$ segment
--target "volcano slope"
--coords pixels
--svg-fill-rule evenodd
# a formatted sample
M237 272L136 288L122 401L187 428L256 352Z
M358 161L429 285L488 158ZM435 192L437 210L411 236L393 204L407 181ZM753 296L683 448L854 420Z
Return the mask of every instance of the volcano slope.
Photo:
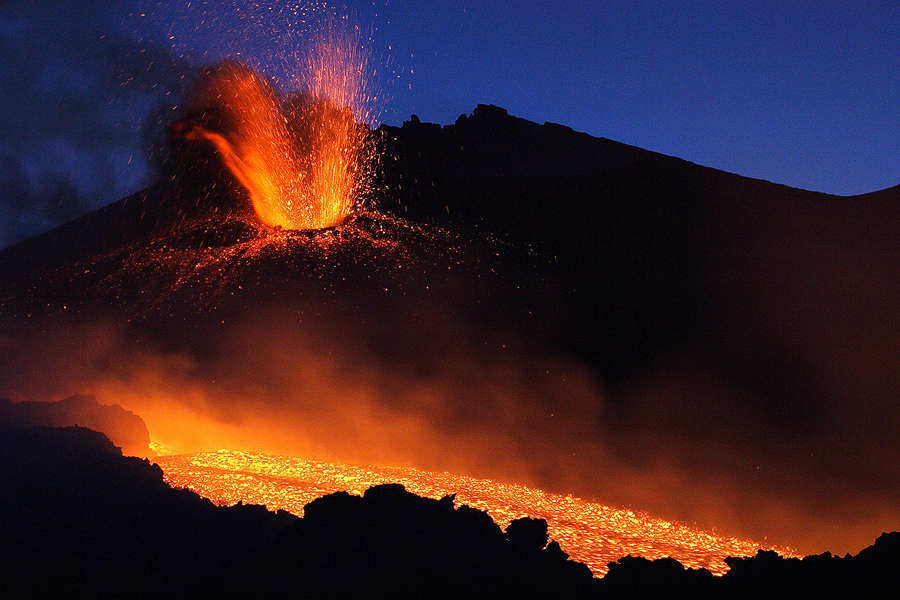
M175 145L171 173L149 189L0 253L0 311L3 394L20 400L86 392L142 415L153 435L170 436L186 450L205 449L216 440L245 449L344 461L448 470L597 499L809 551L856 551L896 524L900 455L894 443L900 424L894 409L898 386L900 253L892 229L900 211L900 188L844 199L744 178L552 125L529 123L495 107L481 106L449 127L411 121L371 132L383 151L370 205L341 226L316 231L283 231L260 225L245 194L208 149Z

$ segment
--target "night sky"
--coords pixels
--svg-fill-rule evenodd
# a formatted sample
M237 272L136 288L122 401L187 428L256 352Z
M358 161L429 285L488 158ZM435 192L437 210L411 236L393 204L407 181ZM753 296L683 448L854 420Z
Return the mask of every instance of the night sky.
M725 170L806 189L851 196L900 184L900 4L892 1L848 2L495 2L378 0L336 6L337 13L353 15L370 47L375 115L372 123L399 124L415 112L422 120L448 124L480 103L500 105L514 115L541 123L547 121ZM0 4L0 84L3 90L0 131L0 246L5 246L142 188L154 179L153 164L164 141L164 125L184 99L186 81L197 66L227 57L241 58L289 86L295 50L310 39L324 12L320 2L294 3L276 0L219 2L123 0L8 0Z

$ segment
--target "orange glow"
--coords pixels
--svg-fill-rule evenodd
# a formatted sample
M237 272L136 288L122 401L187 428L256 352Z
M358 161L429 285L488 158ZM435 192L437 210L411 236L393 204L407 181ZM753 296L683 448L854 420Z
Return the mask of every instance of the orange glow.
M172 126L175 134L189 141L204 140L213 146L227 168L248 193L257 215L265 224L291 230L324 228L341 223L359 205L366 186L371 154L367 141L368 125L357 123L355 115L369 119L366 81L367 57L360 45L359 30L346 24L341 28L329 21L313 44L295 58L300 74L291 84L302 92L283 97L274 84L242 64L231 62L207 69L200 78L197 95L189 108L190 117Z
M368 176L373 158L371 146L367 142L368 127L356 124L372 122L373 95L369 90L369 56L362 44L360 28L346 17L326 19L312 43L296 56L298 74L291 86L306 93L294 97L290 122L294 127L293 138L299 146L300 160L304 162L304 170L312 174L308 193L319 202L322 221L340 216L330 224L341 222L358 203L368 184Z
M190 488L222 505L232 505L239 501L265 505L271 510L283 509L302 516L304 506L315 498L340 490L360 495L370 486L385 483L401 483L412 493L437 499L449 494L457 494L456 501L485 511L504 529L512 520L525 516L546 519L550 535L573 559L587 564L596 576L605 575L608 563L629 554L653 559L670 556L690 568L706 568L717 574L726 572L725 557L754 555L759 548L770 548L751 541L724 537L627 509L617 509L571 496L553 494L519 485L503 484L490 480L402 468L364 467L272 455L221 450L217 452L157 457L154 461L163 468L166 480L173 486ZM792 555L788 549L778 549L782 555Z

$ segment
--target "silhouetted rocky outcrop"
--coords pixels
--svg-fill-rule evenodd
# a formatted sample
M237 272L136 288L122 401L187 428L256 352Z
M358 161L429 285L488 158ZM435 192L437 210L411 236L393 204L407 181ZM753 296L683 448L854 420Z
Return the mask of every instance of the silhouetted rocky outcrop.
M652 561L641 557L626 556L608 565L609 571L601 581L600 587L602 591L601 597L623 599L646 599L667 598L675 600L685 598L715 598L721 591L716 585L721 579L716 580L707 569L685 569L683 565L671 558L663 558Z
M882 599L897 598L900 593L900 533L885 533L877 539L874 545L864 549L855 556L836 557L827 552L802 558L785 558L772 551L760 550L754 557L728 557L726 562L730 570L720 577L714 577L706 570L686 569L670 557L653 561L642 558L629 556L609 565L609 573L600 581L600 597L623 599L713 599L736 600L777 599L844 599L849 598Z
M568 560L558 546L510 540L485 513L465 506L455 507L451 496L440 501L417 497L397 485L374 486L362 498L338 492L310 503L302 520L281 511L272 513L258 506L219 507L189 491L171 489L163 480L160 468L138 458L124 457L103 434L81 427L54 428L5 425L0 425L0 464L3 470L0 491L0 566L6 591L14 597L54 597L321 598L359 596L382 598L445 597L587 597L596 584L586 566Z
M172 489L163 481L160 469L139 458L124 457L103 434L81 427L54 428L5 425L0 425L0 573L7 598L345 598L495 598L700 599L735 600L765 599L897 598L900 590L900 533L886 534L855 556L837 557L827 554L796 559L761 550L755 557L726 559L731 571L715 578L708 571L687 569L672 559L650 560L628 556L612 564L604 579L593 579L586 566L571 561L553 540L548 545L545 521L517 519L503 532L484 512L455 504L452 496L437 500L417 497L398 485L375 486L359 497L337 492L308 503L304 519L254 506L219 507L189 491Z
M389 484L370 488L362 497L340 492L318 499L306 506L304 518L263 555L263 597L278 597L303 588L310 597L461 598L504 598L590 597L597 584L586 565L573 562L555 545L521 545L508 538L486 513L466 506L455 507L451 496L438 501L419 497L408 492L401 485Z
M273 538L297 518L285 512L271 513L258 506L217 507L191 491L173 489L163 481L162 470L143 459L124 456L104 434L82 427L49 428L0 424L0 545L0 560L6 592L12 597L58 598L63 597L157 597L164 595L187 596L197 576L218 565L242 560L248 550Z
M51 427L82 426L104 433L117 446L121 448L124 454L134 456L148 456L150 439L148 430L142 418L118 405L109 406L100 404L91 396L77 395L55 402L43 402L25 401L17 403L4 399L0 399L0 422L7 422L25 425L38 425Z

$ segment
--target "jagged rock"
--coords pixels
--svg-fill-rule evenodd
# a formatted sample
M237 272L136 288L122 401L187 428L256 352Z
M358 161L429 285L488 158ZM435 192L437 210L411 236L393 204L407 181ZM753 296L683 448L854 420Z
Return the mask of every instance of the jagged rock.
M28 425L38 425L52 427L62 427L78 425L102 432L127 455L144 457L150 455L149 445L150 439L146 425L140 417L116 404L111 406L99 404L92 396L77 395L55 402L43 402L25 401L17 403L4 399L0 399L0 421Z

